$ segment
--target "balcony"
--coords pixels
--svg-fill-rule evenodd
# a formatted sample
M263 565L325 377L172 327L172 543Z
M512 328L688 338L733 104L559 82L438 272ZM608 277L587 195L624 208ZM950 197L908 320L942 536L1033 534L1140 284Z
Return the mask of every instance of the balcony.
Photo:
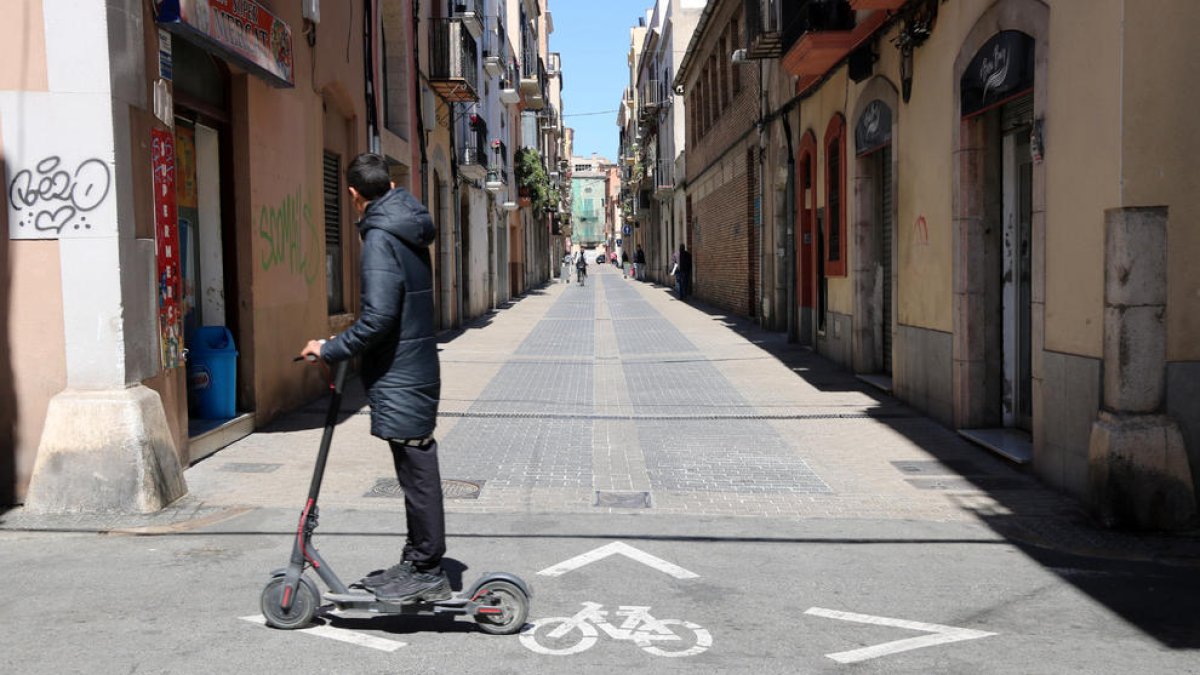
M788 48L781 63L789 73L796 76L822 76L851 51L856 41L855 14L847 0L809 0L801 6L792 31L799 30L799 37Z
M550 52L548 55L547 70L547 76L554 77L561 75L561 55L557 52Z
M498 77L503 75L506 69L506 64L509 59L509 50L507 36L501 23L497 17L486 17L486 30L484 34L483 49L484 58L483 63L485 71L490 77Z
M488 168L487 147L487 127L485 122L473 113L462 116L462 122L457 131L457 153L459 173L464 177L471 180L481 180L486 177Z
M789 51L800 37L810 32L848 30L854 26L854 13L846 0L743 0L744 16L746 24L746 43L747 57L753 59L764 59L779 58Z
M522 91L525 95L525 108L532 110L542 110L546 104L545 86L546 80L544 64L539 57L537 60L537 77L531 81L537 87L528 87L524 74L522 75L521 86Z
M674 173L674 160L660 159L655 164L654 176L655 194L658 198L668 196L674 191L675 186Z
M497 193L508 186L508 173L506 167L494 166L487 170L485 185L485 189L492 193Z
M430 64L429 79L431 87L448 102L473 102L478 100L478 67L479 59L477 43L459 19L431 19L430 24Z
M491 146L493 155L491 163L487 171L485 183L485 188L490 192L495 193L508 187L508 168L509 163L507 145L499 139L492 139Z
M483 34L483 0L454 0L452 8L452 17L461 20L464 26L475 40L480 40Z
M539 116L541 121L541 130L549 132L557 132L559 128L559 118L557 110L552 104L548 104L541 112Z
M526 94L537 94L541 92L544 79L544 67L540 60L538 37L535 31L527 23L522 26L521 47L521 63L520 84L522 92Z

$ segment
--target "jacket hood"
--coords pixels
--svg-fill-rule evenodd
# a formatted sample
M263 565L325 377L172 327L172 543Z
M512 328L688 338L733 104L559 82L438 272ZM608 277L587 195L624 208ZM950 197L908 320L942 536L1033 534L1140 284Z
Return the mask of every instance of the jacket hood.
M373 228L381 229L416 247L428 247L435 241L436 229L428 210L410 193L402 188L395 188L370 203L358 224L361 232L365 235L366 231Z

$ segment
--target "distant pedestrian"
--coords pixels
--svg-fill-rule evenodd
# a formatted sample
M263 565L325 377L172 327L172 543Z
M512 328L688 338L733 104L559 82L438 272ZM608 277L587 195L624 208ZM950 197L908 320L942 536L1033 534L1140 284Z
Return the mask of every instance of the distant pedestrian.
M629 278L628 270L630 262L627 252L623 248L621 255L621 266L623 278Z
M636 249L634 257L634 278L637 280L644 280L645 274L645 254L643 249L639 243Z
M692 257L690 253L686 248L684 244L680 244L679 251L679 274L680 298L685 299L691 295L692 265Z
M572 255L568 252L565 253L561 262L561 270L560 274L562 282L569 285L570 281L570 269L572 265Z

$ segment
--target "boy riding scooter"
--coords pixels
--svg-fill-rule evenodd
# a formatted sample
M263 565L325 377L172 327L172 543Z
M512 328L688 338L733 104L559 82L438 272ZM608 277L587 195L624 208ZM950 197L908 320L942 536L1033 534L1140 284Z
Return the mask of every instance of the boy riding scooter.
M446 549L443 498L434 430L440 395L440 369L435 336L430 247L437 231L426 208L407 191L392 184L385 159L369 152L351 161L346 176L362 240L362 308L360 317L349 329L325 342L310 340L300 354L334 363L361 356L361 377L371 405L371 434L389 442L397 478L404 493L407 537L399 563L370 574L359 582L383 602L435 601L449 598L452 590L440 563Z

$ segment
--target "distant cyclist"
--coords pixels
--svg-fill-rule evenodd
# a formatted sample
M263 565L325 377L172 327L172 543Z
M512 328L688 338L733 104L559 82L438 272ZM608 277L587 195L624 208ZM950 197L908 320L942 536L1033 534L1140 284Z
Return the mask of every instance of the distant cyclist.
M575 262L577 273L577 282L580 286L584 285L587 274L587 263L586 256L581 249Z

